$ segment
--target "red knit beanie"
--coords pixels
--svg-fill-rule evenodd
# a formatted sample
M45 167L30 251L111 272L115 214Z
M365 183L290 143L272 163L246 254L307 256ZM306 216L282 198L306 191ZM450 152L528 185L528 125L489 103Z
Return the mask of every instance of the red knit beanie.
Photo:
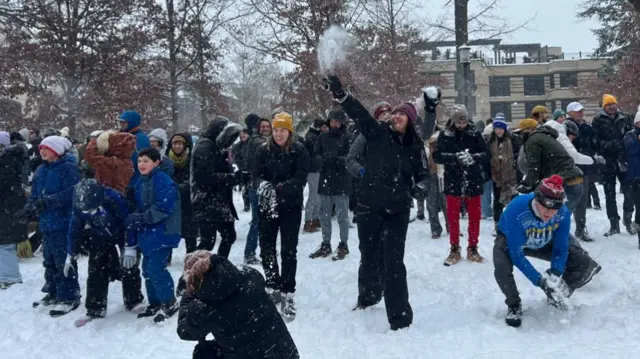
M563 185L563 179L558 175L551 175L553 176L543 179L542 182L537 186L535 197L538 202L544 206L551 209L560 209L564 202L565 195Z
M385 101L380 101L375 104L374 109L374 118L377 120L380 115L384 112L387 111L391 111L391 104Z

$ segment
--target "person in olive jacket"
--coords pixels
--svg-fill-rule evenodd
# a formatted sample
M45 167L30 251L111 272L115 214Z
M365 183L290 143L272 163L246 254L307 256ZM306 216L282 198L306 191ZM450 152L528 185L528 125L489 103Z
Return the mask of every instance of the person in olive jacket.
M265 291L265 280L258 271L248 266L236 267L226 258L204 251L197 251L185 257L186 292L180 303L177 331L178 336L184 341L198 341L193 353L193 358L200 359L216 358L221 359L299 359L299 353L286 325ZM208 334L213 334L214 340L205 340Z
M282 303L282 312L286 320L292 320L296 314L294 295L296 288L297 248L302 217L303 193L310 163L309 154L304 145L295 141L293 135L293 119L290 114L283 112L276 115L272 123L273 129L272 137L257 150L252 173L259 198L260 226L260 248L263 268L266 276L267 287L275 303ZM278 233L280 231L281 248L280 252L282 269L279 269L276 256L276 245Z
M363 161L365 171L362 177L356 212L360 242L359 246L361 257L358 275L358 303L354 309L363 309L377 304L384 294L387 318L392 330L396 330L409 327L413 320L413 312L410 303L404 261L405 244L409 221L410 209L413 199L425 200L428 176L427 159L423 143L416 129L417 110L412 103L402 103L393 108L390 122L380 124L357 99L343 89L340 81L337 76L329 76L325 81L325 88L358 125L361 133L366 138L367 154ZM384 257L384 270L380 264L381 252Z
M485 259L478 252L481 212L481 197L484 189L485 167L488 160L488 148L482 134L476 131L475 127L469 120L465 105L454 105L452 115L444 130L438 137L434 159L436 163L444 165L444 192L446 196L447 217L449 221L450 252L444 263L445 267L456 264L461 258L460 239L460 213L463 202L468 212L469 224L469 239L467 249L467 259L474 262L481 262Z
M195 218L199 224L201 239L197 249L213 250L216 240L216 232L220 232L221 238L218 254L227 258L236 239L234 222L238 217L233 201L233 187L242 182L243 171L234 172L228 160L228 150L238 137L243 127L223 117L215 117L203 132L195 146L191 162L191 199Z

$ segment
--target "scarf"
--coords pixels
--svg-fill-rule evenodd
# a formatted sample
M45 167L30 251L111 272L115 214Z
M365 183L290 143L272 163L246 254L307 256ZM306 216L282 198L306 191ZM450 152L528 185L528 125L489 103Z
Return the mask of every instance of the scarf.
M517 181L516 171L514 167L514 158L512 140L506 136L501 139L496 138L490 143L491 157L491 168L492 178L498 188L515 186Z
M170 150L169 154L169 158L174 162L174 167L180 169L186 168L185 167L189 158L188 153L188 149L185 149L182 153L181 155L176 155L173 150Z

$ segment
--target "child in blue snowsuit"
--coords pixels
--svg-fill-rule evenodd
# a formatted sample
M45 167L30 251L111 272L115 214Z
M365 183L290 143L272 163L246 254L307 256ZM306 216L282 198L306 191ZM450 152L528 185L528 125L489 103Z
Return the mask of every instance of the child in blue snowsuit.
M87 244L89 251L89 258L86 300L87 317L91 319L102 318L106 315L108 288L109 282L120 277L120 260L116 246L120 245L125 232L125 219L129 212L128 203L124 195L114 189L102 185L94 179L85 179L78 184L74 192L72 218L68 234L67 249L68 255L64 272L65 276L77 276L77 268L75 264L84 236L84 226L89 225L89 240Z
M63 275L63 271L67 254L66 248L68 231L71 218L72 199L74 187L80 180L80 172L73 155L68 153L72 146L71 142L61 136L50 136L42 140L39 149L44 163L38 167L33 178L31 194L21 215L37 214L39 227L43 237L43 264L45 268L45 284L42 290L46 295L40 301L33 303L33 307L56 305L49 313L52 316L60 316L76 309L80 303L80 291L77 277L67 277Z
M519 195L507 206L498 223L498 231L493 250L494 274L497 282L506 299L508 310L505 320L508 325L517 327L521 325L522 309L520 298L513 274L513 265L517 267L533 285L541 288L546 294L550 304L565 309L562 299L571 295L574 290L586 285L602 268L576 243L572 243L569 237L571 221L571 213L564 203L563 179L557 174L543 180L534 193ZM539 273L525 256L551 261L551 267L543 274Z
M157 149L151 148L145 148L138 155L138 167L141 174L140 180L135 185L134 193L136 205L136 211L128 215L127 220L128 241L123 260L123 265L127 268L135 265L136 247L139 247L143 254L142 269L145 280L149 304L145 311L139 314L139 318L155 316L154 321L160 322L173 315L178 308L174 293L174 282L166 267L169 256L173 248L177 248L181 237L181 218L180 199L178 187L168 175L159 169L161 156Z

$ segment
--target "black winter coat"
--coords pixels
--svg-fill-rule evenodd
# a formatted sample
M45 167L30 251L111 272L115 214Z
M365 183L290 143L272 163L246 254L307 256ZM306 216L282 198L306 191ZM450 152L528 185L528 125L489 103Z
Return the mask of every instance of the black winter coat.
M347 171L346 164L346 157L348 154L351 141L351 136L347 133L346 129L343 125L340 129L332 129L325 133L321 133L315 144L312 161L315 163L320 172L318 194L331 196L334 195L349 195L351 192L352 179ZM328 160L324 157L328 155L332 156Z
M232 222L238 218L233 201L233 187L239 183L228 160L228 151L218 146L218 142L223 141L227 142L231 140L219 138L228 122L219 118L212 120L195 145L191 160L191 199L194 217L198 221L213 223Z
M470 124L465 130L458 130L450 120L444 131L438 136L434 158L435 163L444 164L444 194L458 197L473 197L483 194L483 185L485 181L485 167L489 157L488 148L482 134L478 133L474 125ZM474 159L474 163L468 168L463 167L458 160L457 153L468 151Z
M567 118L566 121L571 121L578 127L579 133L575 141L573 141L573 145L579 153L592 157L597 154L596 151L597 146L596 135L591 125L585 122L580 124L572 118ZM599 173L598 167L597 163L592 165L577 165L585 175L590 174L595 174Z
M181 233L183 238L196 238L198 235L198 225L194 221L193 209L191 201L191 184L190 171L191 159L193 151L193 143L192 136L188 133L176 133L169 140L169 144L171 144L175 136L182 136L187 142L185 151L188 151L187 155L187 159L183 166L177 166L174 162L174 173L173 177L174 181L179 187L181 202L181 223L182 229ZM171 149L170 145L166 152L166 156L169 156Z
M242 152L242 156L245 160L245 163L247 167L247 171L252 173L254 168L256 167L256 161L257 153L259 148L266 143L266 139L259 135L250 135L246 143L243 147ZM253 176L249 187L255 189L258 188L253 186L256 182Z
M416 183L426 181L428 177L428 162L423 143L418 136L413 124L410 124L408 130L403 139L386 123L378 123L360 102L349 95L340 105L350 118L354 119L358 124L360 132L366 140L366 155L361 162L365 169L365 174L360 180L358 191L358 203L376 212L384 212L390 214L408 212L412 203L411 190Z
M27 239L27 222L26 218L17 219L15 215L18 211L22 210L26 203L27 198L23 186L23 169L27 164L27 151L24 145L20 144L10 146L4 149L4 154L0 155L0 188L2 189L0 197L0 245L16 244Z
M310 157L312 160L310 164L309 173L317 173L319 170L318 166L313 159L315 156L314 151L315 145L321 133L320 129L317 129L311 126L305 135L304 144L308 152Z
M601 170L606 173L614 173L620 170L618 162L626 163L625 149L623 139L625 134L633 129L633 119L628 115L618 111L615 116L611 116L602 109L594 118L592 123L593 131L595 135L594 143L596 146L596 152L606 159L606 163Z
M244 154L244 148L248 143L240 141L233 145L231 151L233 162L237 165L239 170L244 171L248 171L247 163L247 159L243 156Z
M245 266L240 269L236 267L227 259L214 254L211 258L211 267L204 275L202 285L193 296L186 295L181 299L178 321L177 333L182 340L193 341L202 341L208 334L212 333L224 359L298 359L299 354L295 344L285 324L265 290L265 281L260 273L255 269ZM200 356L214 358L214 356Z
M277 192L278 205L284 207L295 208L303 206L303 190L306 184L310 162L309 155L304 145L297 142L293 142L288 153L270 139L258 149L252 172L252 177L255 178L255 182L256 189L260 181L269 181L276 189L278 184L282 184L282 189Z

